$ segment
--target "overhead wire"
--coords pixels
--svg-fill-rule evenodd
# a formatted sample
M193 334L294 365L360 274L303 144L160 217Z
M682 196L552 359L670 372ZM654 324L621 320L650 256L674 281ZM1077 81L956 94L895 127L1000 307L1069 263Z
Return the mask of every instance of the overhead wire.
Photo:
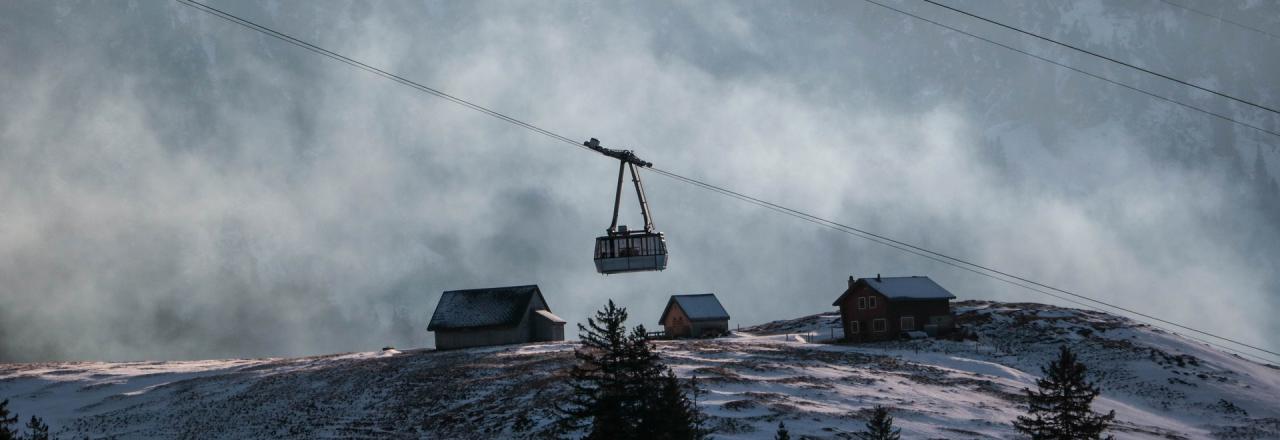
M573 140L482 106L384 70L345 56L253 22L200 2L189 0L175 0L180 3L211 14L225 20L264 34L304 49L383 77L418 90L444 99L554 139L573 144L589 151L589 148Z
M1269 112L1280 116L1280 111L1272 107L1212 89L1156 71L1133 64L1116 58L1060 41L1014 26L932 0L921 0L927 3L1013 31L1064 47L1101 59L1136 70L1180 84Z
M1032 53L1028 51L939 22L889 5L876 0L863 0L869 3L964 35L992 44L1077 73L1081 74L1170 103L1232 123L1253 129L1280 138L1279 132L1233 118L1227 115L1161 95L1136 86L1131 85Z
M917 251L928 255L935 261L947 260L984 271L984 275L1007 282L1014 285L1046 294L1048 293L990 275L994 274L1056 292L1172 326L1253 349L1280 357L1280 353L1197 329L1128 308L1095 299L1070 291L1062 289L959 258L931 250L885 236L792 209L717 186L655 168L655 172L763 206L817 223L830 225L841 230L849 231L855 235L870 239L883 240L883 244L920 255ZM1062 298L1056 295L1048 294L1052 296Z
M1267 36L1273 39L1280 39L1276 34L1241 23L1218 16L1167 0L1157 0L1159 1L1184 10L1222 22L1226 23Z
M1280 353L1159 318L1154 316L1098 300L1082 295L911 244L770 202L719 186L662 169L654 167L649 169L658 174L777 212L839 231L908 253L1072 303L1092 308L1086 304L1054 293L1063 294L1230 343L1280 357ZM274 30L205 4L191 0L175 0L182 4L216 16L225 20L283 41L317 54L342 62L396 82L548 137L589 151L596 152L578 141L414 81ZM1238 351L1220 344L1192 338L1231 352Z

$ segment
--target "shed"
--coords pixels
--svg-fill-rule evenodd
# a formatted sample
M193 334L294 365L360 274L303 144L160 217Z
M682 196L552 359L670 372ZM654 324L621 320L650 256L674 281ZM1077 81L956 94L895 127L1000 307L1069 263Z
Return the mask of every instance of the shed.
M442 293L427 330L434 332L437 349L449 349L546 341L559 341L564 339L564 320L552 313L537 285L517 286L447 291Z
M922 331L934 337L954 331L954 317L950 308L950 300L957 298L953 294L926 276L892 277L882 277L878 274L873 278L848 278L848 287L832 305L839 307L846 340L855 342L898 339L907 332Z
M663 326L667 337L705 337L722 335L728 333L728 323L730 316L713 293L691 295L672 295L661 316L659 324Z

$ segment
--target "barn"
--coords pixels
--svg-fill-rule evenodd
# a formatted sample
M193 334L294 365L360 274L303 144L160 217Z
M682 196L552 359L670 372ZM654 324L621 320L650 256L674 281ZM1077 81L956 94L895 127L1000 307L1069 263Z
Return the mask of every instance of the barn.
M659 324L663 326L667 337L705 337L722 335L728 333L728 322L731 318L713 293L692 295L672 295L662 314Z
M449 349L546 341L559 341L564 339L564 320L552 313L537 285L517 286L448 291L442 293L427 330L435 332L436 349Z
M854 342L892 340L902 337L905 332L919 331L935 336L948 333L954 330L954 317L950 308L950 302L955 296L926 276L892 277L881 277L878 273L875 278L848 278L848 287L832 305L839 307L846 341Z

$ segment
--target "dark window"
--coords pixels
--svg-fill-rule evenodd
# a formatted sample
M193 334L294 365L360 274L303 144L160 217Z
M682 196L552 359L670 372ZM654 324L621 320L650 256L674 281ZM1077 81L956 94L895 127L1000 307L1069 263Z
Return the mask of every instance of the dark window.
M861 297L857 298L857 308L860 309L866 309L867 307L867 298L865 297Z
M887 331L887 323L886 319L874 319L872 322L872 332L883 332Z
M904 316L900 318L900 329L903 331L910 331L914 330L914 317L910 316Z
M859 321L851 321L847 324L849 324L849 329L850 333L855 334L860 332L860 325Z
M876 308L877 298L874 296L872 296L868 298L868 308L872 309Z

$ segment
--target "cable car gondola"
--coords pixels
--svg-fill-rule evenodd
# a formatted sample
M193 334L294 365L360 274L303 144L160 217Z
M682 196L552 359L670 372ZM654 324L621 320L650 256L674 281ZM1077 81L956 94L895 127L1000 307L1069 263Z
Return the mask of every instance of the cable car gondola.
M606 274L665 270L667 263L667 252L664 234L655 230L637 167L652 167L651 163L641 160L629 150L616 150L600 147L598 139L592 138L583 145L607 156L620 160L620 166L615 197L612 221L604 236L596 238L594 258L596 268L599 273ZM636 191L644 221L644 230L630 230L624 225L617 225L624 175L629 168Z

